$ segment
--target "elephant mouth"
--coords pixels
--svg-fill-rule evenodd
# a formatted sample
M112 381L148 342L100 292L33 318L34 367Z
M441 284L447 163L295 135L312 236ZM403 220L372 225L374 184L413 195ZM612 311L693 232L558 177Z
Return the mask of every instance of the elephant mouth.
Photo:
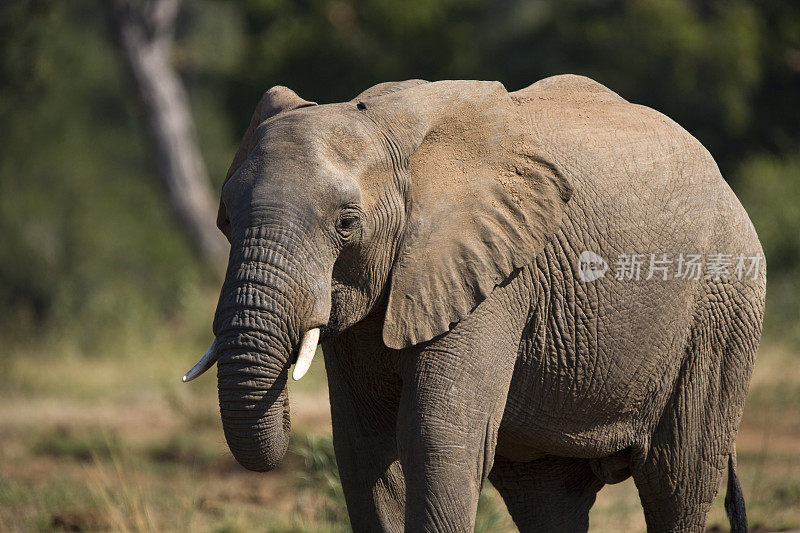
M303 334L298 348L290 364L294 364L294 369L292 375L293 379L297 381L303 377L310 367L318 345L324 337L322 331L328 329L324 327L315 327L307 331ZM182 382L188 382L195 379L204 373L216 363L220 354L216 338L209 348L200 359L182 378ZM325 335L329 331L324 331Z

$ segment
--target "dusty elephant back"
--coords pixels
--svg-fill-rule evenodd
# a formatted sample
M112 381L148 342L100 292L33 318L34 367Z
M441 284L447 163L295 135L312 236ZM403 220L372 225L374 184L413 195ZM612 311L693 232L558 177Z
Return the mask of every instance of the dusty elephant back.
M611 214L620 230L635 222L641 233L655 232L652 241L659 242L666 228L681 229L681 241L688 246L740 246L752 252L761 251L758 238L747 214L723 178L712 156L698 140L670 118L648 107L631 103L601 84L583 76L559 75L541 80L509 95L528 119L532 135L543 144L568 177L575 190L573 205L587 215L596 209L598 225Z

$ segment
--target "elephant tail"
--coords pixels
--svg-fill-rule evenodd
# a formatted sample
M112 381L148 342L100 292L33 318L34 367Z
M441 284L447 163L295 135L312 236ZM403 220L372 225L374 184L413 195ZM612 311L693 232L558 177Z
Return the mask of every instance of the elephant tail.
M736 461L736 455L735 450L728 455L728 472L726 494L724 502L725 509L730 523L731 533L747 533L748 529L744 498L738 478L735 471Z

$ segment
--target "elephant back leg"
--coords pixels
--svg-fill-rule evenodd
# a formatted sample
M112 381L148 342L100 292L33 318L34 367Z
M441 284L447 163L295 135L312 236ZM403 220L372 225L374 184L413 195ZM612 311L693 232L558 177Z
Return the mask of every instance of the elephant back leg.
M711 285L698 310L681 368L669 399L648 442L639 447L634 447L631 462L633 476L638 489L649 531L703 531L707 513L716 494L729 456L734 452L734 442L740 421L760 335L763 298L759 291L730 284Z
M489 479L502 496L515 523L521 532L556 532L567 531L572 532L587 531L589 511L595 500L596 494L604 484L595 476L588 460L548 456L528 462L514 462L497 455Z

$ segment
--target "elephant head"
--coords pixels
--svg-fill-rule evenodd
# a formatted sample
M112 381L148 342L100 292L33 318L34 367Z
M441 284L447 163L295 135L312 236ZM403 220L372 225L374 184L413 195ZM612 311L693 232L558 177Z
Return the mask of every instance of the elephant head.
M217 222L231 244L230 258L213 325L216 340L207 354L185 378L190 380L217 361L220 409L227 442L236 459L249 470L269 470L278 464L287 448L289 425L287 383L288 369L300 351L295 377L303 374L316 347L317 336L331 337L374 313L383 317L383 341L390 349L402 349L434 339L471 312L495 287L531 261L558 227L571 189L533 137L525 115L500 83L464 81L423 82L416 80L373 87L350 102L317 106L284 87L272 87L262 98L226 177Z

